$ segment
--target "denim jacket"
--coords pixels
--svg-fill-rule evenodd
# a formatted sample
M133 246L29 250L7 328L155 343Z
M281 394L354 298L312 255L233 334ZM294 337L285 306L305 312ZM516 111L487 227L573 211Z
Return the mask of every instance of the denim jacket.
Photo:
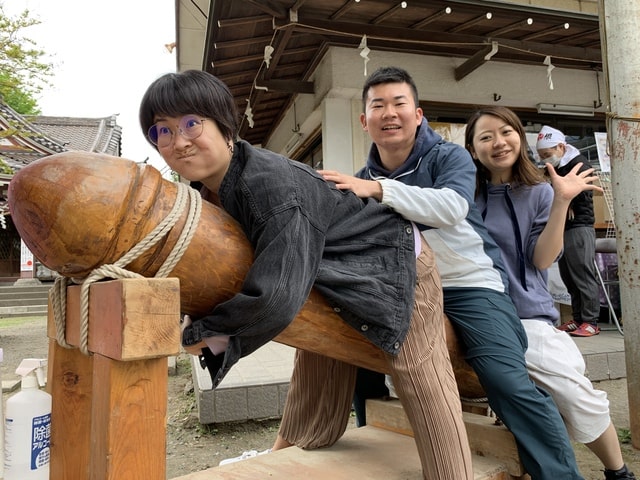
M232 298L214 307L210 314L195 320L183 333L183 344L192 346L204 338L219 335L230 335L230 340L225 353L215 355L203 348L203 359L209 369L215 388L237 361L271 340L287 327L303 306L312 288L316 289L345 321L386 352L396 355L407 333L412 312L415 283L415 251L413 227L411 223L373 199L361 199L351 192L342 191L326 181L311 168L267 150L256 148L241 140L235 144L233 157L218 193L222 206L240 225L254 249L254 260L239 292Z

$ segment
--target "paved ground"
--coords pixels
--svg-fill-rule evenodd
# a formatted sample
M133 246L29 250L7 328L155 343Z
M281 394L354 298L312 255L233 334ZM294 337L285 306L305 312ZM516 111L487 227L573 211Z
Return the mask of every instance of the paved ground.
M262 450L271 446L277 429L277 422L233 422L203 426L197 418L203 414L193 407L188 361L179 368L185 375L170 378L170 411L169 416L167 464L168 478L214 466L223 458L239 455L244 450L251 448ZM216 399L220 414L232 415L239 404L247 416L253 416L257 412L277 408L284 400L284 394L273 394L273 387L285 391L291 368L293 349L272 342L245 359L234 368L217 391L221 396ZM615 425L624 436L630 426L626 382L624 378L612 381L608 378L624 377L624 340L617 331L607 331L596 337L575 340L585 357L591 375L606 375L607 379L596 382L597 386L608 393L611 405L611 414ZM18 379L14 372L21 359L29 357L46 358L48 354L48 341L46 337L46 319L43 317L0 319L0 348L4 348L4 361L0 366L4 383L15 386ZM601 466L593 454L582 445L575 444L575 448L580 468L586 480L602 480ZM636 472L640 472L640 452L626 443L623 447L625 459Z
M192 367L200 420L203 424L245 420L251 418L264 418L281 415L292 367L294 349L282 344L271 342L249 356L244 358L234 367L216 390L211 390L211 381L208 372L200 368L194 360ZM600 381L626 377L624 350L624 338L615 330L605 330L599 336L587 338L575 338L576 343L584 355L589 377L592 381Z

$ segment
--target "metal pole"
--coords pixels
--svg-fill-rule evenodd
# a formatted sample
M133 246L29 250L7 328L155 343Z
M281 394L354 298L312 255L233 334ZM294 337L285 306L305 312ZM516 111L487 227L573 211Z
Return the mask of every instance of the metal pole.
M614 202L622 315L623 321L631 435L634 448L640 448L640 156L640 56L637 49L640 44L640 3L636 0L625 0L609 1L599 0L600 29L604 72L608 93L607 131L611 162L612 187Z

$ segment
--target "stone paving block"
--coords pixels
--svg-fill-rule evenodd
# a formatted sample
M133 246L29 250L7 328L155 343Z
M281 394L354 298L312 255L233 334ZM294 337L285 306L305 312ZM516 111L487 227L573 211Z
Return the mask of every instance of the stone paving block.
M264 385L247 388L247 397L248 411L247 418L260 419L279 417L279 397L278 386L274 384L269 385Z
M19 379L3 380L2 381L2 392L4 393L8 393L13 392L17 390L21 384L21 379L17 378Z
M201 390L195 389L196 406L198 414L199 422L202 424L216 423L215 394L213 390Z
M609 375L610 379L626 378L626 367L625 352L613 352L608 354L608 362L610 374Z
M253 417L249 415L247 396L247 387L237 387L239 388L219 389L215 391L215 406L214 421L209 423L219 423L246 420Z
M609 366L606 352L601 354L592 354L585 357L586 369L586 375L592 382L594 381L609 380Z
M279 384L278 388L279 398L278 411L279 409L279 415L282 416L283 414L289 387L289 382L285 383Z

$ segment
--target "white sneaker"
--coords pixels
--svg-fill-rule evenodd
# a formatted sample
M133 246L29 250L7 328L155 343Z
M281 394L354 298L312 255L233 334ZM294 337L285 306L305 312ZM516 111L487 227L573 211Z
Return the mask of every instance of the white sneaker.
M385 386L388 388L389 392L389 397L390 397L398 399L399 398L396 393L392 378L389 374L385 375Z
M245 451L240 456L227 459L220 461L219 466L237 462L245 460L251 458L266 454L271 453L271 448L263 451L259 452L255 450Z

